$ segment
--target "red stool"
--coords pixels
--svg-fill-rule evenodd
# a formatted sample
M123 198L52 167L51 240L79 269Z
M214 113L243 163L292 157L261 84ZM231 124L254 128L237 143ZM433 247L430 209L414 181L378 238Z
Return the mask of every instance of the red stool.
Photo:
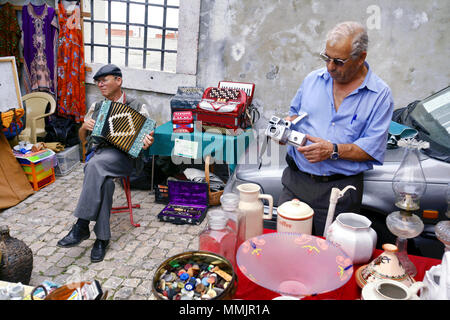
M127 200L127 206L119 207L113 207L111 211L111 213L129 212L130 216L130 220L131 224L135 227L140 227L140 224L138 224L134 223L133 218L133 208L140 208L140 204L132 204L131 198L131 194L130 181L129 176L122 178L123 185L125 193Z

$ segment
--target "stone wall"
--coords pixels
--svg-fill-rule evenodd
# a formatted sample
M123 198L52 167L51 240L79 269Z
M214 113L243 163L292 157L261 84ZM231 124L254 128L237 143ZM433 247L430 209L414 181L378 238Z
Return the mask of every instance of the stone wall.
M314 69L324 66L317 54L323 49L327 31L340 21L357 20L367 26L369 35L369 47L367 60L371 67L392 89L396 108L403 107L413 100L424 98L450 84L450 70L447 61L450 50L449 20L450 4L449 0L399 0L395 1L385 0L336 1L324 0L201 0L197 71L196 85L203 87L216 86L220 79L256 83L254 102L266 119L273 114L286 115L291 100L305 76ZM125 90L146 103L158 124L170 120L170 94L131 89ZM95 86L90 84L87 88L87 105L101 97ZM10 1L15 4L21 4L25 1ZM133 73L128 72L127 77L133 78Z

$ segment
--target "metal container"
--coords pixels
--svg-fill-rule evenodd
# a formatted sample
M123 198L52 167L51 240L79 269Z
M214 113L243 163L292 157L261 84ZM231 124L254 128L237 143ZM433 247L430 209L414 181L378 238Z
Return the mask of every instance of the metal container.
M185 264L206 264L216 266L231 276L230 284L219 294L210 300L231 300L233 297L237 289L237 276L231 263L224 257L214 253L206 251L190 251L188 252L180 253L165 260L157 269L154 275L152 283L152 291L155 297L159 300L169 300L157 289L160 282L161 277L168 272L174 271L174 262L180 265Z

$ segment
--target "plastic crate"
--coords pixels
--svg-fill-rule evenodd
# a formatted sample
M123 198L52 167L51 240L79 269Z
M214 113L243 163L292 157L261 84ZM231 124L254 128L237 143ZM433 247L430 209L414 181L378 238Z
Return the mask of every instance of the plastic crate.
M56 158L54 152L50 150L46 150L35 153L31 153L26 155L16 154L17 159L21 165L34 191L37 191L50 184L55 181L55 176L54 167L56 163ZM38 160L41 158L43 160Z
M46 170L43 169L43 165L41 163L35 164L32 163L28 164L22 164L22 167L34 191L37 191L50 184L55 181L55 175L54 168L50 166L50 169Z
M80 161L79 145L74 145L74 146L67 148L63 151L56 154L57 161L58 165L55 168L55 176L62 176L66 175L71 172Z

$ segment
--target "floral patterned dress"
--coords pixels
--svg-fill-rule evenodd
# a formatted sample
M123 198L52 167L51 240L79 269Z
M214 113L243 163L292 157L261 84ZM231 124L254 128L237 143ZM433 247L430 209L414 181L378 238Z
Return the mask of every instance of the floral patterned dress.
M69 17L63 4L59 1L58 5L59 15L58 13L59 31L57 65L58 91L57 98L57 114L66 117L73 117L76 123L83 121L86 108L85 75L84 47L80 19L80 8L78 4Z
M7 2L7 3L0 7L0 56L14 56L16 59L17 69L19 72L20 60L20 54L19 45L21 37L21 30L17 20L16 13L14 9L11 4Z
M55 56L56 40L58 27L54 8L47 6L47 4L35 6L30 3L22 8L22 23L25 67L24 80L25 91L28 93L34 91L46 91L55 94L57 84L55 76Z

